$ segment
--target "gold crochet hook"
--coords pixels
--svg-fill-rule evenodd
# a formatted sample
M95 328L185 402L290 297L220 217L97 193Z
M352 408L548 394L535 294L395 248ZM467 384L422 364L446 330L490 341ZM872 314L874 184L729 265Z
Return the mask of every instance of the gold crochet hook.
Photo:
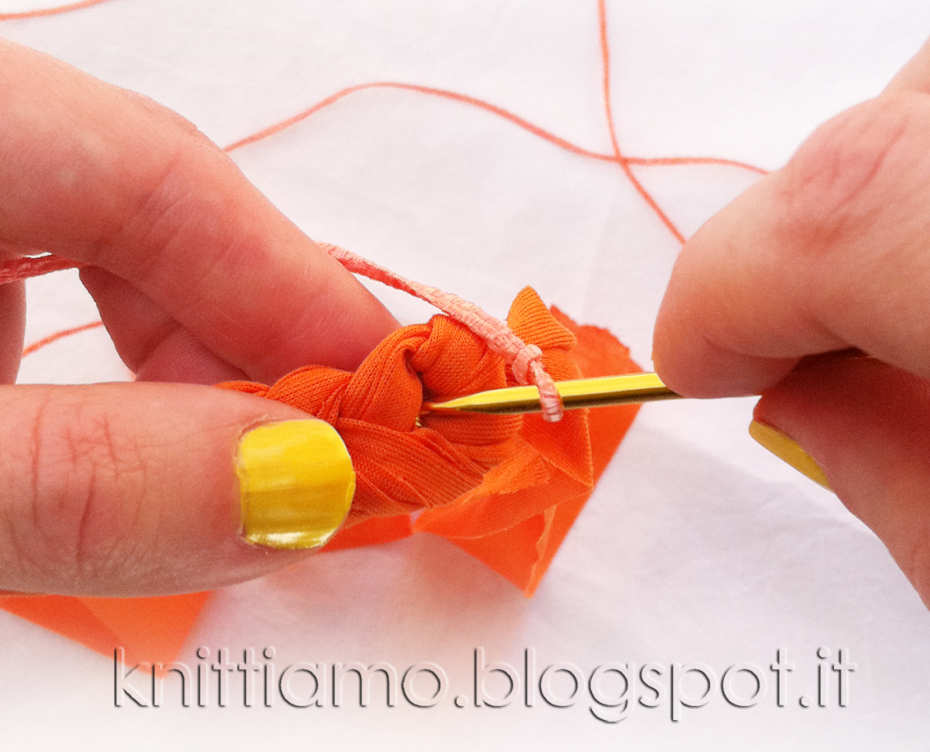
M655 373L637 373L557 382L555 386L560 395L565 409L573 409L646 402L680 398L680 395L668 389ZM539 393L535 386L520 386L485 391L438 403L426 402L423 407L423 412L446 413L461 413L514 414L540 411Z

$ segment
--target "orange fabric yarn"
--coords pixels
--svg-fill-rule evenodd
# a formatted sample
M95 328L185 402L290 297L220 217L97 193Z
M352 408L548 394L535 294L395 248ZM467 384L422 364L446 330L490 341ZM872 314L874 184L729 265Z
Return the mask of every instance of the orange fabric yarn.
M333 424L345 440L358 476L358 491L345 527L323 550L330 550L394 541L418 531L441 535L511 581L528 596L535 591L559 547L636 415L639 406L629 405L567 412L560 423L546 423L540 415L427 415L419 418L423 401L514 384L502 358L462 324L440 314L426 324L404 327L386 338L354 374L313 365L290 373L271 386L236 381L219 386L289 403ZM155 598L2 597L0 607L112 657L114 646L124 646L128 663L168 663L176 656L206 602L207 592ZM515 300L507 322L518 336L541 347L546 368L557 380L640 371L624 347L606 330L577 324L556 309L548 310L533 290L525 288Z
M417 412L424 396L435 398L509 384L502 362L462 326L438 316L428 324L404 329L388 338L354 375L315 367L302 368L270 387L239 383L224 386L292 403L334 423L349 445L362 481L348 524L325 550L385 542L423 531L441 535L490 566L531 595L636 414L636 406L627 406L568 413L559 424L547 424L538 416L429 416L417 427ZM108 655L117 643L127 647L127 660L170 661L178 651L201 610L207 593L151 599L102 599L53 596L0 598L0 606ZM611 105L610 61L605 0L598 1L604 104L612 150L606 154L579 147L497 105L454 91L401 82L369 82L338 91L303 112L226 147L228 152L269 136L356 92L378 88L406 90L456 101L503 118L534 135L580 156L616 163L644 201L680 243L683 235L630 167L712 164L766 172L733 160L703 157L644 158L629 156L619 148ZM557 379L638 371L625 349L606 330L578 326L554 309L550 314L533 293L524 290L511 312L511 326L524 340L543 346L545 367ZM80 264L62 258L13 259L0 266L0 283ZM0 21L41 16L85 8L106 0L87 0L40 11L0 14ZM86 330L86 326L51 335L26 349L29 353L65 335Z
M447 538L477 556L531 595L557 548L636 413L636 406L613 408L594 419L584 411L569 411L558 424L547 423L538 415L420 415L422 403L515 384L502 359L469 329L445 316L436 316L427 324L404 327L386 338L354 374L314 365L292 372L270 387L249 382L231 382L220 386L284 402L333 424L346 443L358 476L356 496L344 531L330 544L336 548L401 537L412 531L429 531ZM641 370L629 359L627 351L607 331L578 326L558 311L549 311L533 290L525 288L516 299L507 322L520 338L541 347L546 370L557 380ZM411 528L395 518L421 511ZM596 446L591 439L591 422L596 423Z

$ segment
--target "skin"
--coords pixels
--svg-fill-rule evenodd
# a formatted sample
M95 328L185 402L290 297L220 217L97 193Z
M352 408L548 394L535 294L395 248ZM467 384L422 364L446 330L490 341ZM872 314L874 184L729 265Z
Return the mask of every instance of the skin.
M199 385L241 377L266 382L308 362L353 368L397 323L347 272L321 252L244 178L228 157L181 117L140 96L102 83L50 58L0 39L0 259L44 249L94 265L81 274L121 355L144 383L72 387L13 387L23 343L24 299L22 284L0 287L0 456L0 587L12 591L113 595L142 595L205 589L259 576L293 562L301 553L258 549L242 542L233 460L241 433L266 422L306 417L288 406ZM656 369L672 388L691 397L763 393L755 417L796 439L820 464L837 494L880 537L926 603L930 604L930 317L925 314L930 279L930 46L924 48L877 99L852 109L821 127L786 166L758 183L699 231L681 253L659 316L655 336ZM811 356L857 347L879 360Z
M243 378L267 383L308 362L352 369L397 324L390 314L350 275L285 218L245 178L226 155L183 118L141 96L107 85L40 53L0 40L0 259L41 249L92 264L81 274L122 357L143 382L178 382L66 387L13 386L22 350L25 311L23 284L0 286L0 457L0 590L75 594L138 595L199 590L255 577L293 562L300 553L253 548L242 541L234 457L242 433L264 423L308 417L287 406L202 385Z
M837 496L878 535L926 604L930 608L930 250L930 46L929 42L876 99L852 108L820 127L784 167L766 177L714 217L687 243L677 263L657 321L654 346L656 370L672 389L693 397L762 394L754 417L790 436L820 464ZM861 350L875 359L822 355L851 348Z

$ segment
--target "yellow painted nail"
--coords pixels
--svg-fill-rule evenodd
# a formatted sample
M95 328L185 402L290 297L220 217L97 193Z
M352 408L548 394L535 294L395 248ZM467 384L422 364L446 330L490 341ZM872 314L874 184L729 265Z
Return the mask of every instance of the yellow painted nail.
M780 431L757 421L753 421L749 428L749 433L759 444L792 467L804 475L828 490L832 490L823 471L810 455L802 449L798 443Z
M355 475L349 454L341 438L334 428L323 421L311 419L273 423L254 429L245 434L239 443L236 467L240 488L243 535L252 544L283 549L302 549L320 547L335 534L348 513L355 490Z

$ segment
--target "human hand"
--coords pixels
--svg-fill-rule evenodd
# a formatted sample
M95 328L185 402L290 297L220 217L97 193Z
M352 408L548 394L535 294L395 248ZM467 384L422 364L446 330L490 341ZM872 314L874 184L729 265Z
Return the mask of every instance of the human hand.
M841 114L816 131L784 168L767 176L703 226L686 245L678 261L658 317L654 342L656 369L673 390L695 397L763 394L756 408L754 433L769 448L832 489L879 537L930 608L930 41L877 98ZM874 359L833 357L801 358L851 348L870 354ZM814 460L809 465L792 441Z
M299 553L246 542L281 543L281 536L269 538L265 511L298 536L283 545L308 545L337 526L347 510L347 458L335 432L292 407L239 393L196 385L240 378L267 382L310 362L352 369L397 322L339 264L329 258L252 187L228 157L185 120L145 98L98 81L40 53L0 40L0 259L42 250L86 263L82 277L122 358L141 381L182 382L83 386L13 386L23 345L24 291L21 283L0 287L0 527L0 589L70 594L141 595L200 590L255 577L293 562ZM306 469L290 499L260 494L255 484L298 466ZM263 436L290 461L265 463L255 443ZM337 488L314 493L329 452ZM238 473L248 474L249 513L242 512Z

